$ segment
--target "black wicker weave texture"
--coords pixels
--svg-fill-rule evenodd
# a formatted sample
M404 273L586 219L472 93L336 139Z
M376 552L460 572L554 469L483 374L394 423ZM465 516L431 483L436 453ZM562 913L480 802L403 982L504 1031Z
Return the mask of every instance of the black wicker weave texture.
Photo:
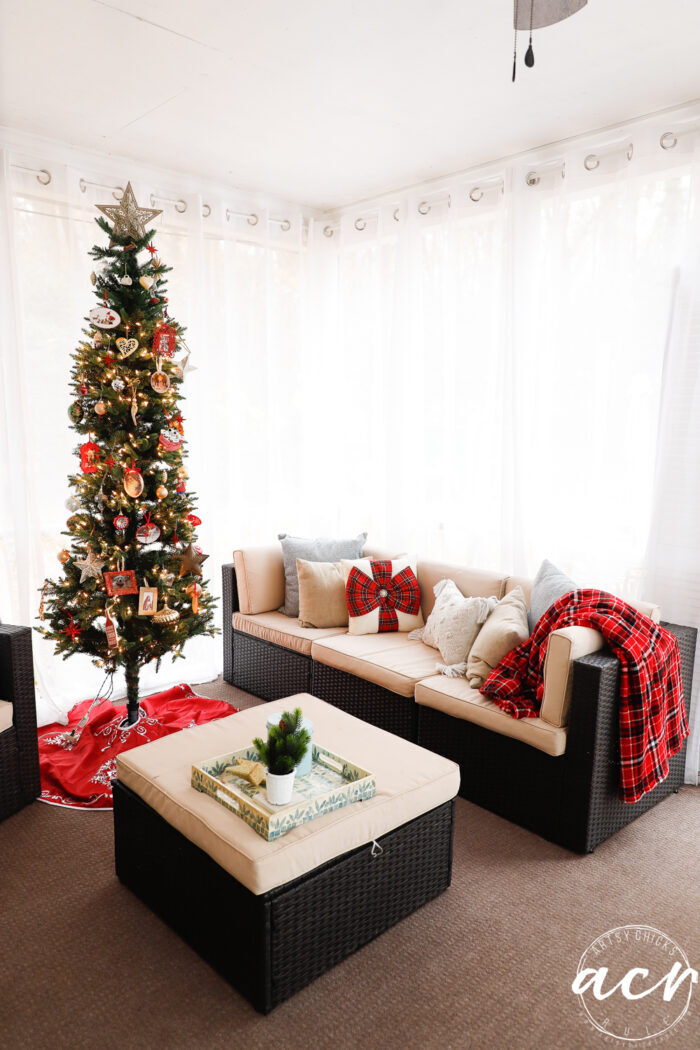
M451 881L454 802L448 802L380 838L378 851L369 844L333 860L297 880L256 897L171 826L126 787L114 781L115 863L119 878L171 926L264 1014L403 918L444 891ZM245 945L245 951L232 950L238 945Z
M234 662L232 684L267 701L273 701L303 692L310 692L312 657L275 644L238 630L233 630Z
M415 700L411 697L404 697L365 680L314 660L312 662L310 692L334 706L371 724L413 742L417 740L417 716Z
M234 660L232 622L234 612L238 611L239 606L235 570L233 563L227 563L222 566L222 619L223 655L223 677L226 682L233 684L233 672Z
M9 816L37 797L40 792L40 780L31 630L27 627L0 625L0 698L13 703L13 727L0 734L0 819Z

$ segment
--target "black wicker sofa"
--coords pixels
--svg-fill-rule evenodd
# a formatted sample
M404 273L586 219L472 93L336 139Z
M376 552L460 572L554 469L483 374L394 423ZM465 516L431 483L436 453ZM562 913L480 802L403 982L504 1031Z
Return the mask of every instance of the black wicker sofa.
M40 792L39 762L31 630L27 627L0 625L0 757L0 819L10 816L36 798Z
M434 674L439 655L420 642L408 642L406 636L387 635L359 662L355 651L362 640L342 629L323 631L300 628L297 622L276 611L284 598L284 576L281 554L272 547L235 552L234 562L223 566L224 622L224 679L270 702L305 690L360 718L456 761L461 771L460 795L574 852L591 852L596 846L673 792L683 783L685 748L671 759L667 780L633 806L619 802L618 691L619 661L605 648L571 660L566 691L568 714L555 726L541 718L515 721L482 698L472 695L465 681ZM418 561L424 616L432 609L432 585L445 576L454 579L464 594L500 597L521 585L529 598L530 581L435 563ZM665 623L680 642L685 701L689 706L697 629ZM658 618L656 607L643 605L643 611Z

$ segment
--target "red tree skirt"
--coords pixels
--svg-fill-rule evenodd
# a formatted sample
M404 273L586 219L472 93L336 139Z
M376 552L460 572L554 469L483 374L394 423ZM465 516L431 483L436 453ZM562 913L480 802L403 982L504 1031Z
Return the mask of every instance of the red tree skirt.
M39 729L39 752L42 790L39 800L55 805L83 809L112 809L111 781L116 775L116 756L124 751L183 729L238 712L230 704L196 695L188 685L182 684L140 700L141 718L131 729L120 729L119 725L126 715L126 704L115 705L107 700L95 707L87 724L80 729L77 742L66 741L66 734L76 726L93 701L87 700L73 707L68 716L68 725L53 724Z

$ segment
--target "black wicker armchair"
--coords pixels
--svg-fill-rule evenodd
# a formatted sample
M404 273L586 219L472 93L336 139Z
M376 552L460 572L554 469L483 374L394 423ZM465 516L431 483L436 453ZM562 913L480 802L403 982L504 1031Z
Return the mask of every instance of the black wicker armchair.
M35 799L40 794L40 781L31 631L28 627L0 625L0 699L13 705L13 724L0 734L0 819L4 819Z

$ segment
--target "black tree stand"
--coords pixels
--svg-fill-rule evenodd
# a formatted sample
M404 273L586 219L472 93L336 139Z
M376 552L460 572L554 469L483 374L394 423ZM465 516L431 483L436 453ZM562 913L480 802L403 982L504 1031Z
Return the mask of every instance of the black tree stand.
M125 671L127 691L127 714L125 719L120 724L120 728L127 728L132 726L138 721L140 716L139 707L139 667L137 661L128 661L125 666Z

